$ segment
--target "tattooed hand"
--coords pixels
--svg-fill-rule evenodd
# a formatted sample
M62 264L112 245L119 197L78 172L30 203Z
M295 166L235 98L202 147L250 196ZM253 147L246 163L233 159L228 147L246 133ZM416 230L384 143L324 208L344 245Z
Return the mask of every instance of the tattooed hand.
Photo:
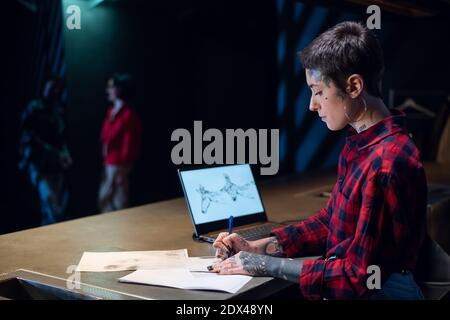
M264 276L267 272L265 264L266 264L265 260L266 256L251 253L242 251L235 255L221 262L217 263L214 267L214 271L220 274L236 274L258 276Z
M235 274L257 276L268 276L275 277L294 282L299 283L299 278L302 266L302 262L291 259L274 257L242 251L237 254L225 260L214 265L214 272L224 275L229 274Z
M253 251L250 242L246 240L237 234L233 232L230 236L227 231L222 233L220 233L213 244L213 247L216 248L216 257L217 257L223 260L241 251L249 251L249 252Z
M224 233L220 233L213 245L214 248L216 248L216 257L217 257L223 260L241 251L245 251L253 253L257 253L276 257L280 257L284 256L283 250L276 237L271 237L258 240L254 241L248 241L243 238L237 234L234 233L230 235L226 232L222 232Z

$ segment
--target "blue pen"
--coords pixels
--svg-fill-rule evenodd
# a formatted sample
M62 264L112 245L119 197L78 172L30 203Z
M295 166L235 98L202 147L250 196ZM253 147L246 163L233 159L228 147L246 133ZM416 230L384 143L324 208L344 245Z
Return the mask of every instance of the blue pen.
M230 216L228 222L228 233L231 234L232 234L233 224L233 216Z

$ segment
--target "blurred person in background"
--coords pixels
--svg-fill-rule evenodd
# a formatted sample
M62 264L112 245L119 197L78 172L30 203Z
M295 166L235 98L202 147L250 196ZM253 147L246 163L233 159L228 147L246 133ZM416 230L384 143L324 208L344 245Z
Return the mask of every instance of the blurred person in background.
M21 122L20 155L19 168L28 174L32 184L36 190L40 201L41 224L45 225L65 220L65 211L69 196L64 180L65 170L71 166L72 160L66 142L66 122L64 116L64 108L61 102L61 94L63 87L63 81L58 77L51 75L44 85L42 98L33 100L29 103L23 112Z
M104 170L99 192L99 200L98 198L100 212L108 212L118 210L125 208L129 205L129 176L134 163L138 158L140 153L142 130L141 120L138 115L130 106L130 99L133 92L133 88L132 77L128 74L116 74L108 79L106 89L107 99L111 104L107 112L104 120L100 138L102 147Z

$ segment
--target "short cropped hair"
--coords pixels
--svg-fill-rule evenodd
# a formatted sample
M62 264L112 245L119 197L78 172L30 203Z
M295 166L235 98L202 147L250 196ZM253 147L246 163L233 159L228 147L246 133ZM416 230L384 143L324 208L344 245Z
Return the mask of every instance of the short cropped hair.
M353 74L360 74L364 81L367 90L370 94L382 98L382 91L381 87L384 70L384 64L383 55L380 43L375 35L363 25L359 23L346 21L338 24L316 37L306 48L299 53L300 60L305 69L314 69L320 71L325 78L332 81L343 92L345 92L345 82L348 77Z
M134 92L134 85L132 76L130 74L124 73L123 74L115 73L111 78L113 81L114 86L118 89L118 96L122 99L130 99Z

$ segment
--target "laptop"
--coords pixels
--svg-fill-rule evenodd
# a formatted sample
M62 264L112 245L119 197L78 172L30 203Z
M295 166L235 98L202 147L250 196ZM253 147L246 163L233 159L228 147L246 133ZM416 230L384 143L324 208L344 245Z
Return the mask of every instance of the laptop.
M194 230L193 238L212 243L218 235L220 230L227 231L229 217L233 216L234 226L233 230L247 240L254 240L269 237L271 230L284 225L279 223L269 222L249 164L236 164L193 169L179 169L178 172Z

